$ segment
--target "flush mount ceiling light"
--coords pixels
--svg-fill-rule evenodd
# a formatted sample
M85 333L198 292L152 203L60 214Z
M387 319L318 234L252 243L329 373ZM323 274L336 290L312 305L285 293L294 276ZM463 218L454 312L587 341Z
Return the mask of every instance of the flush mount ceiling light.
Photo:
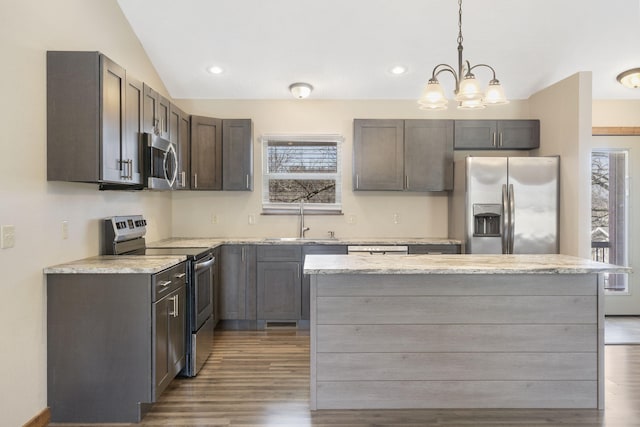
M420 110L443 110L447 108L448 101L445 96L444 91L437 78L440 73L445 72L451 73L455 80L455 99L458 103L458 109L483 109L487 105L494 105L505 104L509 102L504 95L504 91L500 83L496 78L495 70L487 64L477 64L472 67L468 61L463 61L462 10L462 0L458 0L459 7L458 22L459 31L457 40L458 44L458 65L457 69L447 64L440 64L435 67L421 97L418 101ZM490 69L493 76L485 93L483 94L472 70L482 67Z
M621 73L617 76L617 81L621 83L624 86L630 88L640 88L640 68L630 69L625 71Z
M299 99L307 98L311 93L314 87L307 83L297 82L299 83L294 83L289 86L289 89L293 96Z

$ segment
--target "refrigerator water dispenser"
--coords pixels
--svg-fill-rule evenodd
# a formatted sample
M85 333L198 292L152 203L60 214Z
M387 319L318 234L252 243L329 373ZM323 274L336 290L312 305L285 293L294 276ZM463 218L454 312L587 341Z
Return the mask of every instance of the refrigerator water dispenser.
M479 237L500 237L500 224L502 212L502 206L499 204L473 204L474 228L473 235Z

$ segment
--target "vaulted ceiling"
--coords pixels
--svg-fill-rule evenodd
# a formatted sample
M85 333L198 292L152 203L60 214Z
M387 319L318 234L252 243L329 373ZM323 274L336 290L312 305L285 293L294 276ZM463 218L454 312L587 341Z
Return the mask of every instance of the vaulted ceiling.
M252 99L290 99L289 84L300 81L314 85L313 99L417 99L434 66L441 63L457 64L458 4L453 0L117 0L121 8L173 98ZM617 73L640 65L640 0L464 0L462 16L464 58L473 64L484 63L493 66L510 99L525 99L535 92L579 71L593 72L593 99L639 99L640 90L624 88L616 82ZM453 78L443 73L440 80L447 91L453 90ZM389 69L397 65L407 67L407 73L395 76ZM489 71L479 70L475 76L486 83L491 77ZM206 70L214 65L222 68L223 72L215 76Z

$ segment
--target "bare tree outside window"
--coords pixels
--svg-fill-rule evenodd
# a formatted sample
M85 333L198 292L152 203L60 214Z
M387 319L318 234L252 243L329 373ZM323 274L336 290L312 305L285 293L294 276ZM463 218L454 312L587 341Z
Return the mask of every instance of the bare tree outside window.
M627 265L627 245L626 241L627 229L626 160L627 153L623 151L592 151L591 166L591 236L592 258L597 261L622 265ZM612 292L627 292L627 284L626 275L605 275L605 290Z
M340 209L341 196L340 187L340 144L335 136L323 137L304 137L300 138L292 137L263 138L263 181L263 204L265 208L285 209L289 207L296 207L300 201L311 204L315 208L323 208Z

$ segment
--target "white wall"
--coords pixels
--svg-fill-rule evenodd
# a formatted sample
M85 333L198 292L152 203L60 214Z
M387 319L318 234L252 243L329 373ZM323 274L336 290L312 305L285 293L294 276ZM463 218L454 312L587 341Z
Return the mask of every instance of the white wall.
M429 113L417 109L416 101L321 101L292 99L277 101L181 100L176 101L184 110L194 114L223 118L252 118L254 125L254 192L173 192L173 231L175 236L280 236L291 237L297 235L298 218L294 216L261 216L262 178L262 158L260 136L269 133L339 133L346 139L343 145L343 216L308 216L304 223L310 227L308 237L325 237L328 230L335 231L337 237L447 237L447 193L370 192L354 192L352 182L353 118L417 119L432 118L530 118L526 101L517 101L481 112L464 112L453 108L445 112ZM256 224L248 225L248 215L255 215ZM348 224L346 219L355 214L356 224ZM394 212L399 214L399 224L393 223ZM211 216L218 215L218 224L212 224Z
M561 155L560 226L560 253L590 258L590 152L588 148L591 137L591 72L582 72L571 76L531 96L530 103L531 114L541 120L541 144L538 154L542 156L549 155Z
M42 267L99 254L99 218L119 213L143 213L151 220L150 238L163 238L170 235L171 196L159 193L99 192L96 185L46 182L46 83L45 50L99 50L137 76L162 92L167 92L114 0L26 0L21 1L3 1L0 7L0 50L4 57L0 87L3 99L0 105L2 136L0 162L0 224L16 226L16 241L14 249L0 249L0 296L0 417L0 426L20 426L46 407L46 291ZM62 240L61 223L65 219L69 225L69 239Z

